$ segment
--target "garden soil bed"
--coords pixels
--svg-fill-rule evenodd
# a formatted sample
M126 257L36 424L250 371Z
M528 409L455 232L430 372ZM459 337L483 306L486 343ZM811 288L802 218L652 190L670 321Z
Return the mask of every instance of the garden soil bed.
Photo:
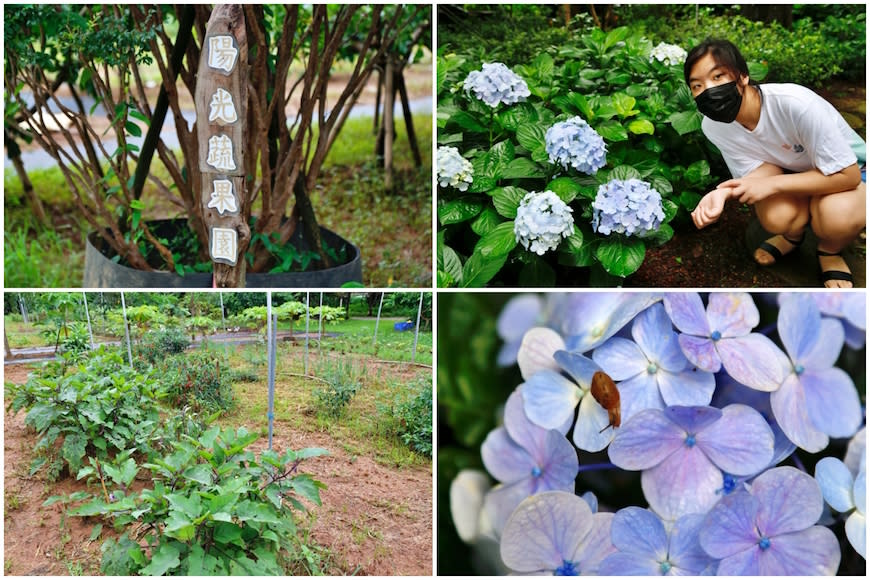
M278 450L321 447L330 449L330 455L307 460L302 469L329 485L322 493L323 505L312 509L316 518L310 539L329 550L340 570L326 573L374 575L432 575L432 473L430 467L408 467L393 469L347 452L327 433L304 433L281 423L276 429L272 447ZM5 413L4 430L5 471L4 568L6 575L42 575L99 574L101 540L88 541L95 521L86 522L81 518L65 518L59 504L43 509L42 504L50 495L67 494L86 488L84 484L67 477L54 484L47 483L40 475L28 478L28 466L37 435L24 425L25 412ZM23 365L6 366L4 380L22 384L31 369ZM264 437L251 447L259 453L267 443ZM111 533L110 526L104 526L103 537Z

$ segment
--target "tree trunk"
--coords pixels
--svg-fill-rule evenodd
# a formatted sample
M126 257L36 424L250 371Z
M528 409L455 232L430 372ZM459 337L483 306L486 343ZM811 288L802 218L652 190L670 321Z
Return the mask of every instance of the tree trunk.
M393 188L393 157L394 123L395 85L394 64L394 60L391 54L388 54L385 72L385 87L384 91L385 95L384 120L385 135L384 142L384 184L386 191L391 192Z
M409 99L403 74L403 68L399 68L396 77L397 84L402 106L407 135L416 167L422 167L422 159L414 127L412 113L410 108Z
M760 21L766 24L777 22L787 29L791 29L793 20L793 5L789 4L742 4L740 8L741 15L753 21Z
M21 158L21 150L14 138L11 136L9 132L4 130L6 147L9 158L12 162L17 175L22 185L23 190L28 199L35 216L40 223L44 226L50 226L46 215L43 204L35 192Z

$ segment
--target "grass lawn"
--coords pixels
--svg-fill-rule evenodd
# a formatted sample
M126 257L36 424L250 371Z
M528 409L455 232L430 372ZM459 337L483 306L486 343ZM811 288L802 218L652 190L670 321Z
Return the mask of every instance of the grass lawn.
M430 287L432 272L431 231L432 221L431 158L432 116L426 114L413 116L423 162L419 168L414 165L403 122L398 120L394 162L394 192L389 194L383 186L383 170L375 164L371 117L349 118L326 160L319 184L311 195L317 217L322 225L335 231L361 248L363 263L363 281L366 286ZM80 287L82 279L84 260L84 238L90 228L79 215L66 182L58 169L33 170L28 175L51 217L52 227L46 228L36 223L14 170L6 169L4 176L5 237L4 242L4 287L9 288L54 287ZM176 216L178 210L157 197L155 185L148 183L145 188L143 218L152 219ZM155 158L151 172L168 182L167 170Z

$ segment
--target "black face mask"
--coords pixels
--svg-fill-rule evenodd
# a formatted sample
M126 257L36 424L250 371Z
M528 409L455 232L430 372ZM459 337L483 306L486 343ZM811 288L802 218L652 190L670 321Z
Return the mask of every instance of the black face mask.
M737 80L724 84L709 88L696 97L695 101L699 111L704 115L712 120L724 123L730 123L735 120L739 111L742 101L742 96L737 87Z

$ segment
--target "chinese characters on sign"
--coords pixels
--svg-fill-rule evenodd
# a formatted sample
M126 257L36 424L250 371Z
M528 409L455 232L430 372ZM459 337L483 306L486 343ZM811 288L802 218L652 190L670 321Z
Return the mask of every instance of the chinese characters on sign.
M238 211L236 200L231 180L221 179L213 181L214 190L210 195L210 200L207 207L212 208L216 208L220 215L227 213L234 213Z
M233 38L230 36L212 36L209 40L208 65L213 68L221 69L229 73L231 72L235 63L238 51L234 46Z
M210 137L208 144L208 152L207 163L218 170L227 171L234 171L236 167L233 157L233 144L229 137L224 135Z
M223 261L232 265L235 265L237 257L237 233L235 229L214 227L211 230L211 256L213 261Z
M215 94L212 96L210 104L209 122L220 121L226 124L233 124L238 118L231 94L222 88L218 88Z

